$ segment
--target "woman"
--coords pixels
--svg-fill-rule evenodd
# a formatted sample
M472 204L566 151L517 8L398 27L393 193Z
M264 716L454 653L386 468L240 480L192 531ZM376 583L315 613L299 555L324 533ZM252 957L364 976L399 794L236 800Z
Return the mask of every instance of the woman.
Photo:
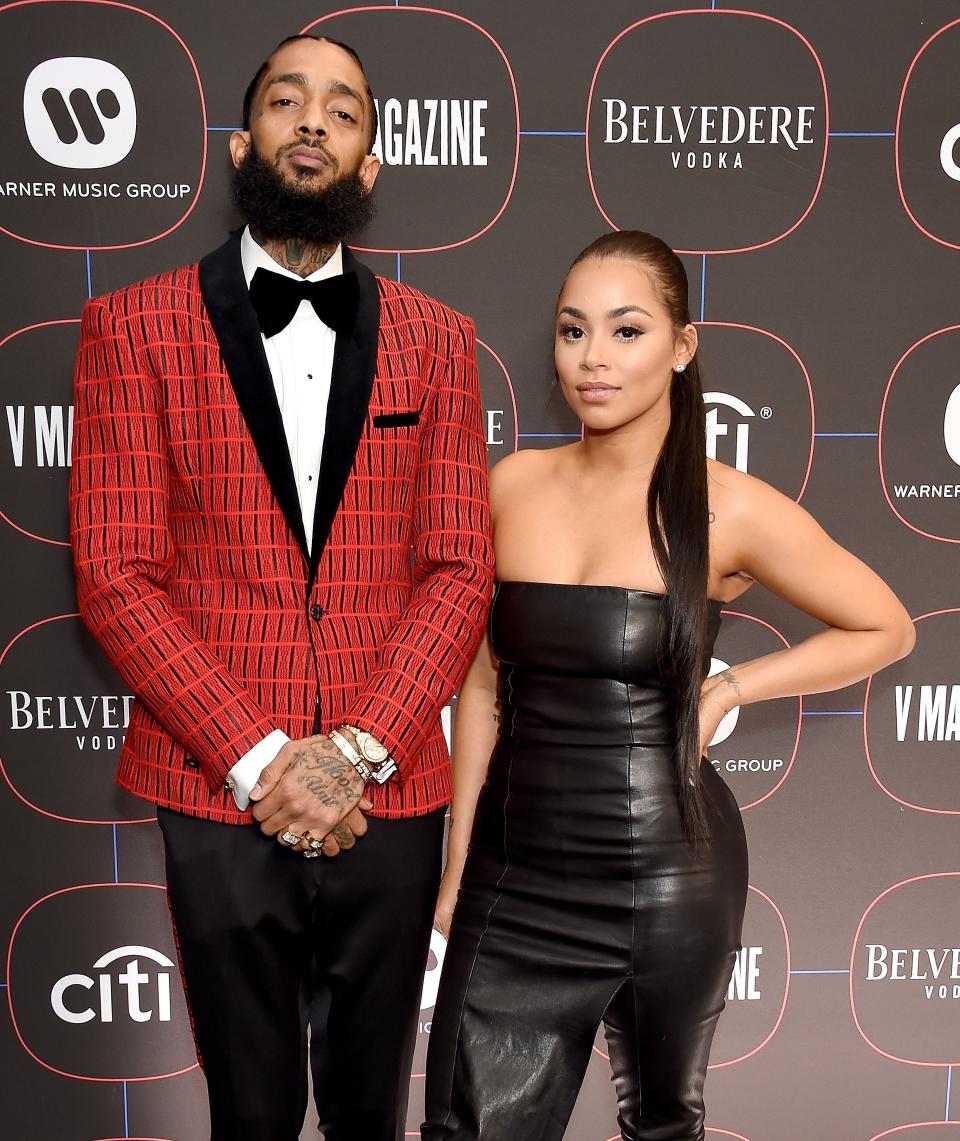
M454 804L437 923L450 936L428 1054L424 1140L560 1141L575 1101L599 1023L604 1022L624 1138L634 1141L693 1141L704 1138L703 1086L710 1046L739 945L747 884L747 858L740 814L732 794L702 753L724 715L736 705L847 686L910 652L915 637L910 619L892 592L865 565L834 543L798 505L755 478L705 458L704 413L684 268L668 246L646 233L622 232L603 236L580 253L565 281L557 306L555 360L563 395L585 426L583 442L547 451L522 451L499 464L490 477L498 579L488 641L481 645L461 688L454 737ZM735 599L756 580L827 626L796 646L705 677L723 605Z

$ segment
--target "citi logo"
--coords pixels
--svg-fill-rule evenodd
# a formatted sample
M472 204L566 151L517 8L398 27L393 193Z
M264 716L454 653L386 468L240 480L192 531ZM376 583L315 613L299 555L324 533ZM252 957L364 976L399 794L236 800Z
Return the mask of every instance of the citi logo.
M749 462L750 422L756 415L752 408L739 398L723 392L707 392L702 395L705 405L717 405L737 413L742 419L734 426L720 420L720 410L716 407L710 407L706 414L706 453L709 459L718 460L718 441L724 437L731 437L734 444L734 467L743 472L747 472ZM767 406L761 409L761 418L767 419L773 414Z
M122 71L108 61L87 57L58 57L41 62L32 70L25 83L23 95L23 116L29 143L40 157L55 166L76 169L106 168L117 164L129 154L135 141L137 121L136 102L131 85Z
M171 994L169 969L175 965L166 956L148 947L131 945L118 948L103 955L93 965L93 970L101 972L95 977L79 973L65 975L54 984L50 997L52 1009L58 1018L68 1023L78 1025L97 1020L107 1024L125 1016L137 1023L148 1022L155 1018L160 1022L171 1022ZM140 971L140 958L149 960L148 970ZM118 965L125 960L129 960L121 972Z
M960 741L960 684L949 685L944 684L936 685L923 684L918 686L908 685L896 685L895 692L897 741L903 743L909 734L911 740L934 742Z

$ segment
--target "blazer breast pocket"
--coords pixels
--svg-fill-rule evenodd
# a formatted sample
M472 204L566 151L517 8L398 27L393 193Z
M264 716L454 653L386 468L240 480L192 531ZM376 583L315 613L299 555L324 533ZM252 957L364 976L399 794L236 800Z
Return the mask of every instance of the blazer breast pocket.
M373 427L379 429L387 429L414 426L420 421L420 410L410 410L390 413L375 414L372 419Z

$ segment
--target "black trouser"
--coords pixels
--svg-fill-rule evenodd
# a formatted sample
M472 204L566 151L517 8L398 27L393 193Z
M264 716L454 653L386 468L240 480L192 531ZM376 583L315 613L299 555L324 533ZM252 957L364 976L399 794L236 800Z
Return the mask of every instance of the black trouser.
M327 1009L326 1027L312 1025L314 1048L322 1052L324 1088L315 1092L325 1141L396 1141L404 1135L407 1097L418 1010L440 872L444 811L392 822L368 817L369 830L353 849L336 857L309 860L264 837L257 826L220 825L160 809L157 816L165 840L168 889L198 1051L207 1081L211 1115L211 1141L297 1141L307 1108L306 1025L309 1004Z

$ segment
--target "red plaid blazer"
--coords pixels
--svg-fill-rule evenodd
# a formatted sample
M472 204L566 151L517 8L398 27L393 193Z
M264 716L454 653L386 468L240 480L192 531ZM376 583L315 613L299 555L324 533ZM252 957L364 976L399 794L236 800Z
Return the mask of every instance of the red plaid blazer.
M167 273L85 304L76 368L74 449L70 504L78 599L82 616L136 697L116 779L138 796L185 813L224 822L247 823L223 781L235 762L274 727L297 739L311 734L317 705L323 731L345 721L370 730L392 751L400 773L373 790L375 816L419 815L448 803L452 783L439 712L460 680L483 631L492 584L485 455L472 322L406 285L375 277L344 250L344 270L358 274L361 298L353 333L337 338L310 557L280 414L234 237L199 264Z

